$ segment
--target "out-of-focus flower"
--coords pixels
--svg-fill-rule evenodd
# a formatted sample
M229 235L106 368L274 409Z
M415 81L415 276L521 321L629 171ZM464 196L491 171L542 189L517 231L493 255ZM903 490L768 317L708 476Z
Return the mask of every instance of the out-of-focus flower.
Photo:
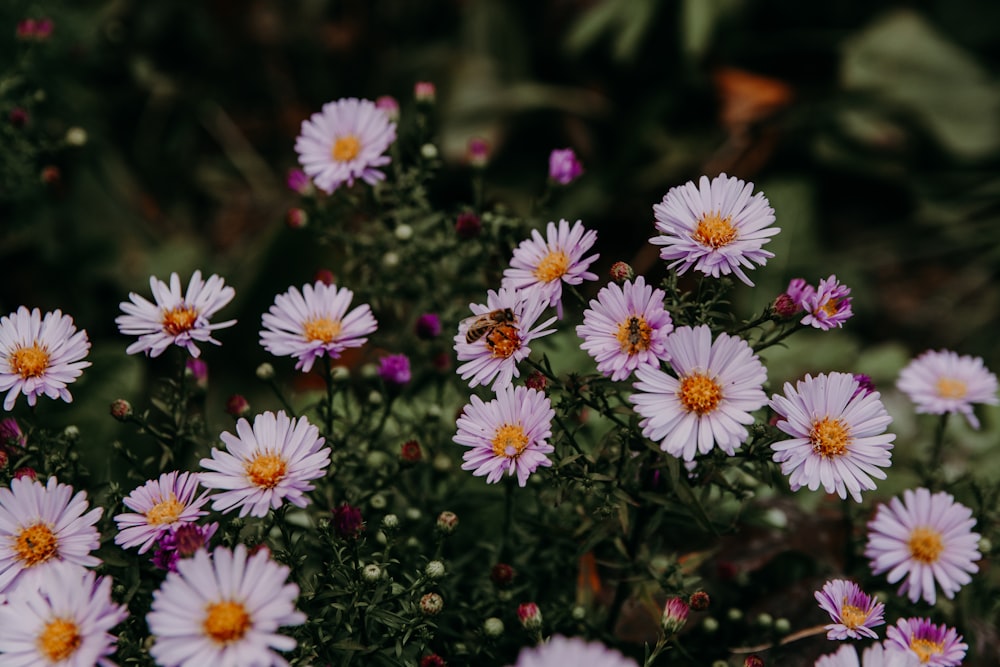
M671 597L665 603L660 622L661 628L666 636L670 636L676 634L686 623L689 612L689 605L683 598L677 597Z
M107 659L115 650L116 637L109 632L128 616L126 608L113 602L111 596L112 581L110 577L96 577L95 573L70 563L59 562L34 586L19 586L6 605L0 605L0 663L5 665L79 667L87 666L114 667L114 663Z
M549 178L553 181L561 185L567 185L581 176L583 172L582 165L571 147L566 149L555 149L550 153L549 162Z
M295 286L276 297L274 303L262 317L263 329L260 334L260 344L272 354L297 358L296 369L306 372L310 371L316 359L325 355L335 360L347 349L364 345L368 335L374 332L378 325L367 303L348 311L354 294L348 289L317 282L312 285L303 285L301 292Z
M878 639L878 635L872 628L884 624L884 605L871 596L863 592L856 583L839 578L825 583L822 590L814 593L815 598L822 609L828 613L834 622L825 627L828 631L827 638L831 640L858 639L865 638Z
M815 662L815 667L921 667L920 660L910 652L897 649L887 649L880 643L875 643L864 649L859 663L856 647L850 644L842 645L837 652L822 656Z
M150 277L150 286L154 299L154 303L134 292L129 294L130 301L121 303L120 307L125 314L117 317L115 321L122 334L140 337L126 349L127 354L143 353L151 357L158 357L172 344L184 347L194 357L200 356L200 351L196 344L208 342L220 345L211 335L214 330L234 326L236 319L213 324L209 320L235 297L235 289L225 285L224 279L214 274L206 280L202 280L201 272L197 269L191 277L186 293L182 293L180 279L177 273L171 273L169 285L155 277Z
M114 542L124 548L138 547L138 553L142 554L149 550L165 532L170 532L182 524L195 522L208 512L201 509L208 501L208 491L198 494L198 475L187 472L172 471L160 475L158 479L150 480L134 490L123 500L123 504L132 511L119 514L114 517L118 530Z
M834 274L820 281L818 288L807 287L802 296L802 306L806 313L802 320L802 324L811 326L825 331L835 327L842 327L844 322L853 315L851 307L850 289L839 282Z
M27 444L27 437L20 427L16 419L11 417L0 419L0 449L5 447L12 450L16 448L23 449Z
M246 416L250 411L250 405L247 399L242 394L233 394L226 399L225 412L230 415L237 418Z
M154 566L163 570L175 572L177 563L182 558L188 558L194 555L199 550L207 548L211 538L216 532L220 524L216 522L206 525L200 525L192 523L185 523L161 534L151 560Z
M109 411L114 418L120 421L125 421L134 415L133 408L129 401L122 399L117 399L111 403Z
M20 107L15 107L8 113L8 119L11 125L16 128L21 128L28 124L29 116L26 110Z
M467 240L477 237L480 233L482 227L480 218L474 213L466 211L458 215L456 220L455 229L458 237Z
M308 214L304 209L296 207L291 207L286 213L285 221L288 228L295 230L304 228L308 223Z
M248 514L260 517L288 502L298 507L306 507L310 501L304 494L314 488L310 481L323 476L330 461L330 449L323 446L325 439L319 436L319 430L305 418L291 419L283 411L276 413L266 412L256 416L252 427L243 417L236 424L237 436L225 431L220 436L227 450L212 449L210 458L201 458L200 465L211 472L201 472L200 483L207 488L222 490L212 497L212 508L217 511L228 512L238 507L242 518Z
M66 386L75 381L91 363L83 359L89 354L90 343L85 330L77 331L72 318L58 310L46 313L43 319L39 309L29 310L22 305L16 312L0 318L0 392L8 392L2 405L5 410L12 410L19 394L23 394L30 406L36 405L37 397L43 395L68 402L73 400Z
M488 164L490 157L490 145L486 140L480 137L474 137L468 140L466 158L469 165L476 168L480 168L484 167Z
M794 491L804 486L815 491L821 484L828 494L836 492L843 499L849 494L855 501L861 502L861 490L874 490L876 486L872 478L885 479L885 474L880 468L891 466L891 451L896 434L885 432L892 419L885 410L878 392L865 394L858 391L859 382L849 373L829 373L813 377L808 375L793 388L789 382L784 384L784 395L773 395L770 404L779 417L776 427L793 438L772 443L774 461L781 464L782 473L789 476L790 487Z
M400 458L407 463L415 463L422 460L422 450L420 444L415 440L408 440L402 444L401 449Z
M445 510L440 513L436 520L436 526L437 530L444 534L451 534L456 529L459 522L459 518L454 512Z
M365 528L363 517L360 509L345 502L335 508L332 512L332 525L337 536L345 540L356 540L361 534Z
M704 611L710 606L711 602L709 594L704 591L700 590L690 594L688 602L690 608L696 611Z
M294 168L288 170L286 178L286 184L289 189L301 195L308 195L312 194L314 189L312 182L306 173L300 169Z
M277 632L278 627L299 625L305 622L307 616L295 609L294 601L300 591L295 584L286 583L290 568L273 562L267 550L248 556L245 545L238 544L233 551L223 547L216 548L211 556L204 550L197 551L192 558L179 560L176 572L171 572L153 596L152 609L146 618L151 633L156 640L149 651L158 664L179 667L203 667L207 665L282 665L286 662L274 651L289 651L296 646L296 640Z
M433 104L436 99L436 87L434 83L425 81L417 81L414 86L414 98L419 103Z
M556 634L546 642L537 646L522 649L512 667L565 667L573 665L591 667L637 667L635 662L625 657L620 653L597 642L590 642L575 637L569 638Z
M956 630L944 624L936 625L928 618L911 617L899 619L895 626L888 627L885 645L887 652L901 649L917 657L921 665L928 667L951 667L960 665L966 654L968 647Z
M647 285L640 275L634 282L626 282L622 286L612 283L601 289L596 300L591 300L589 308L585 311L583 324L576 327L576 334L585 341L581 346L597 363L598 371L616 381L627 379L640 365L658 369L661 362L669 359L664 344L673 327L670 315L663 307L664 292Z
M385 383L395 385L404 385L411 381L411 371L409 358L404 354L396 354L382 357L379 362L379 376Z
M639 366L634 373L638 381L633 384L636 392L628 398L642 418L640 425L644 436L660 443L660 449L690 462L699 453L709 453L715 445L731 456L749 436L746 425L754 422L750 413L762 407L768 400L761 387L766 380L766 369L744 339L722 333L714 340L708 326L680 327L666 337L664 346L676 377L650 366Z
M661 246L660 256L681 274L692 268L716 278L732 273L747 285L754 286L743 268L754 268L754 264L763 266L774 254L761 248L781 229L771 226L775 220L774 211L762 193L753 194L753 184L721 174L710 181L703 175L697 186L691 182L670 189L660 204L654 205L655 225L661 235L651 238L650 243Z
M474 316L460 322L458 332L454 340L458 360L464 362L457 370L463 380L469 380L470 387L492 383L492 389L496 391L511 384L513 377L519 377L518 363L530 354L529 343L533 340L552 333L555 329L545 329L556 320L552 318L536 323L547 303L537 292L531 291L525 293L517 290L502 288L497 292L489 290L486 304L469 304Z
M904 580L898 592L915 602L922 597L931 606L936 602L935 580L947 598L951 600L960 588L971 581L971 574L979 571L976 563L981 557L978 547L980 535L971 531L977 525L969 508L955 501L953 496L945 492L932 493L925 488L904 491L902 502L898 497L878 506L875 517L868 525L868 539L865 554L870 560L873 573L877 575L888 572L887 579L892 584Z
M855 391L854 395L863 394L867 395L876 391L876 388L874 382L871 377L865 374L856 373L852 376L858 384L858 387Z
M571 227L568 221L560 220L558 224L549 221L544 239L537 230L532 230L532 238L522 241L514 251L509 268L505 269L501 285L504 288L538 292L547 305L557 307L558 317L562 317L562 284L579 285L585 280L596 280L597 276L587 269L599 257L598 253L584 257L596 242L597 234L595 230L586 230L581 221L576 221Z
M497 563L491 568L490 579L495 585L502 588L510 585L514 579L516 575L514 568L505 563Z
M440 335L442 327L440 317L435 313L424 313L417 319L414 330L417 337L426 340L430 340L435 338Z
M185 375L193 379L197 388L203 390L207 388L208 384L208 365L203 359L191 357L187 359L185 363Z
M937 351L926 351L903 368L896 383L899 390L905 393L915 404L917 413L941 414L952 413L963 414L973 428L979 429L979 422L973 411L973 404L998 405L997 393L998 385L997 377L985 367L982 358L965 355L959 356L955 351L941 350Z
M391 158L383 154L396 139L396 124L391 122L385 111L378 109L372 101L346 97L323 105L321 112L302 122L301 132L294 145L301 165L316 187L330 194L344 184L351 186L357 178L372 186L385 179L385 175L379 168L391 163Z
M387 118L392 122L398 122L400 115L400 106L398 102L394 97L387 95L377 97L374 103L376 108L377 108L384 112Z
M537 604L533 602L527 602L519 605L516 612L519 621L524 628L530 630L539 630L542 626L542 614Z
M71 486L58 483L55 477L50 477L44 486L32 477L24 476L12 480L9 488L0 488L0 590L0 594L11 592L15 586L36 586L49 575L56 564L62 561L85 567L95 567L102 562L89 554L99 546L99 533L94 526L104 512L102 507L90 509L86 492L81 491L74 494Z
M457 423L458 431L453 441L470 449L464 453L462 469L473 471L474 476L485 476L488 483L496 483L506 474L516 476L520 486L525 486L528 476L540 466L546 467L552 464L548 456L555 448L546 441L551 435L551 421L555 414L548 399L543 393L524 387L507 386L497 391L496 398L487 404L474 394Z

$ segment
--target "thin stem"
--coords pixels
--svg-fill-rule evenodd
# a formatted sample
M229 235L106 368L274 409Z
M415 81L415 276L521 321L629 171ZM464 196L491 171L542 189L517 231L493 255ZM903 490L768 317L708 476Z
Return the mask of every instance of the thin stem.
M755 345L753 347L753 352L759 352L782 341L794 333L806 327L802 323L796 323L796 325L780 333L776 336L770 339L763 338Z
M331 360L328 354L324 354L323 359L324 379L326 386L326 398L324 414L325 429L324 434L328 441L332 439L333 425L333 409L334 391Z
M788 635L777 642L762 644L754 646L733 647L728 650L733 654L740 654L753 653L770 649L779 646L783 646L796 641L821 634L827 630L826 625L816 625Z
M931 452L925 477L925 481L929 489L934 490L941 477L940 472L941 461L943 452L944 439L947 422L950 413L945 411L940 417L935 428Z

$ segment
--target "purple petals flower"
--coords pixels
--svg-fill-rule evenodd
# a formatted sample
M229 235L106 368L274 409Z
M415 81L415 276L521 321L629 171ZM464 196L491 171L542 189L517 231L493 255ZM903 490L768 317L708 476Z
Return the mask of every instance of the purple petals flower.
M723 333L713 340L709 326L680 327L667 336L664 345L676 378L652 366L639 366L636 370L635 393L628 398L642 418L640 425L644 436L660 443L660 449L689 462L699 453L706 454L716 445L730 456L749 434L745 426L754 422L750 413L762 407L768 401L761 387L766 379L766 369L744 339Z
M839 283L834 274L821 281L817 289L807 285L801 297L802 308L808 313L802 318L802 323L823 330L828 330L835 327L842 327L843 323L853 315L851 308L850 288Z
M779 417L776 427L793 438L773 443L774 461L781 464L782 473L789 476L790 487L794 491L804 486L815 491L821 484L828 493L836 493L843 499L849 493L855 501L861 502L861 491L877 488L872 478L885 479L885 474L880 468L890 466L892 443L896 435L884 432L892 420L884 408L878 392L866 393L859 391L860 383L849 373L829 373L813 377L808 375L793 388L789 382L784 384L784 395L774 395L769 403Z
M77 331L72 318L58 310L46 313L43 319L39 309L29 310L22 305L16 312L0 318L0 391L7 392L3 405L4 410L12 410L19 394L24 394L29 406L35 406L38 396L42 395L72 403L72 396L67 388L91 363L84 360L90 350L90 343L85 330Z
M120 307L125 314L116 318L116 322L122 334L140 337L125 350L129 354L143 353L151 357L158 357L172 344L186 348L193 358L201 355L196 343L221 344L211 336L213 330L234 326L236 319L214 324L210 323L210 318L233 299L236 290L226 285L224 279L214 274L206 280L202 280L201 271L195 271L190 280L186 293L182 293L179 275L171 273L169 285L155 277L150 277L150 285L154 303L135 293L130 293L128 302L121 302Z
M138 553L142 554L149 550L162 535L175 529L180 525L196 521L208 513L200 508L208 502L208 491L198 494L198 474L173 471L161 475L158 479L149 481L136 489L123 500L124 505L133 511L119 514L114 518L119 531L115 537L115 543L124 548L139 547Z
M200 482L204 487L222 490L212 497L212 508L217 511L228 512L239 507L241 516L265 516L270 509L277 509L286 501L298 507L306 507L310 501L303 495L314 488L310 481L324 476L330 461L330 449L323 446L324 441L317 428L305 418L291 419L282 411L277 413L267 412L255 416L252 428L248 420L242 418L236 423L237 436L225 431L220 436L226 447L225 451L213 447L210 458L201 459L200 465L211 472L201 473Z
M933 494L926 488L904 491L902 501L894 497L888 505L880 504L874 518L868 525L868 540L865 552L875 575L886 573L890 584L904 580L898 592L915 602L922 597L929 604L936 604L935 581L949 600L964 585L971 581L970 574L979 571L976 563L981 557L978 547L980 535L971 531L977 525L969 508L954 501L953 496L943 491Z
M579 219L572 226L564 219L558 223L548 222L545 238L536 230L532 230L532 237L521 242L514 251L509 268L505 269L501 287L510 289L537 290L548 306L556 306L560 318L562 313L562 284L579 285L585 280L596 280L597 276L586 269L600 256L596 254L584 257L596 241L597 233L593 230L586 230Z
M198 550L206 548L220 525L216 522L204 526L191 523L184 523L169 530L161 533L153 555L151 559L154 566L160 569L174 572L179 559L192 557Z
M616 650L610 649L598 642L591 642L575 637L569 638L556 634L546 642L534 647L522 649L513 667L565 667L569 666L588 667L638 667L634 661L625 657Z
M922 666L931 667L951 667L960 665L966 653L968 646L954 628L950 628L944 624L936 625L926 618L909 617L898 620L895 626L888 627L885 645L888 650L903 650L917 657Z
M540 466L552 466L548 455L555 450L547 441L551 434L551 420L555 414L547 397L534 389L507 386L498 390L496 398L487 404L474 394L457 421L458 432L453 439L456 443L470 448L464 455L463 470L472 470L475 476L486 476L487 483L496 483L506 474L516 475L520 486L525 486L528 476Z
M828 631L827 638L831 640L858 639L865 637L877 639L878 635L872 628L884 624L884 605L862 591L856 583L840 579L836 579L827 582L822 589L814 594L821 608L829 614L834 623L826 626Z
M302 123L301 132L296 141L295 148L304 171L319 189L331 193L345 183L350 187L357 178L371 185L385 179L385 174L377 168L390 164L390 157L383 154L396 139L396 127L384 110L377 108L373 101L345 98L324 104L321 111Z
M418 319L415 325L415 332L418 338L426 340L433 339L440 335L442 328L440 317L435 313L423 313Z
M763 266L773 253L761 249L780 229L771 226L775 220L774 211L762 193L753 194L753 184L721 174L710 181L703 175L697 185L690 181L684 185L671 188L660 203L653 206L656 230L661 234L650 239L650 243L661 246L660 256L681 274L692 268L716 278L732 273L747 285L754 285L743 270L754 268L754 264Z
M982 358L964 355L960 356L955 352L947 350L925 352L908 364L901 372L896 386L915 403L917 412L933 414L959 413L964 415L972 427L978 429L980 424L973 411L972 404L998 405L997 389L998 385L997 377L985 367Z
M367 335L374 332L378 325L367 304L356 307L348 312L353 296L352 290L318 282L302 286L301 292L295 286L276 297L274 303L262 317L263 329L260 333L260 343L269 352L278 356L291 356L297 358L296 369L309 373L317 358L327 355L332 359L338 358L345 349L363 346L367 340Z
M402 385L408 383L411 379L411 373L410 362L408 358L405 354L397 354L393 355L388 355L380 359L378 372L379 376L385 383L395 385Z
M663 343L673 327L670 315L663 307L664 292L647 285L640 275L634 282L626 282L621 286L611 282L598 293L598 299L590 301L590 308L584 312L584 323L576 328L577 335L584 340L581 347L597 361L597 370L614 380L624 380L640 366L659 368L660 362L669 358Z
M582 164L579 161L575 153L572 149L553 149L549 158L549 178L553 181L561 185L567 185L578 178L583 172Z

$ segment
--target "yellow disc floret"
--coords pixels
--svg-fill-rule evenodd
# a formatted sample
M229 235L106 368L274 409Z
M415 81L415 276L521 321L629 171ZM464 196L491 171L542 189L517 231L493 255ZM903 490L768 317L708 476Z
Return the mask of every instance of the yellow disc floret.
M733 226L729 217L724 218L718 213L709 213L700 219L692 237L697 243L716 249L727 245L737 238L738 230Z
M681 381L677 396L684 408L688 411L703 415L714 411L718 406L722 398L722 391L720 385L712 379L705 375L696 373L685 377Z

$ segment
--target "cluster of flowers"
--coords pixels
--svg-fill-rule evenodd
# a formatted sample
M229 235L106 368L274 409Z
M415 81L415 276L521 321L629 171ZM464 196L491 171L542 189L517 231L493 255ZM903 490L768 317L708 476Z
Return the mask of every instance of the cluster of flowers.
M576 332L601 373L615 382L634 378L630 398L643 435L692 468L717 448L731 457L747 441L754 412L768 406L778 430L790 437L771 442L772 456L793 489L819 489L858 501L885 476L895 435L885 432L892 421L867 377L835 372L808 376L768 398L764 390L768 372L747 339L701 326L674 326L664 292L621 266L590 303ZM226 449L213 448L199 472L171 471L135 489L124 501L130 511L117 515L116 545L148 553L168 572L145 619L155 639L150 652L159 665L286 664L278 654L296 645L276 629L306 621L293 604L299 589L286 581L290 569L271 560L266 550L207 548L219 524L199 524L209 501L216 512L262 517L286 504L305 508L313 481L326 474L331 452L314 424L282 413L265 412L220 435ZM510 475L523 487L537 468L551 466L553 408L538 375L515 387L534 340L552 333L564 314L562 292L598 278L590 270L597 233L562 219L518 245L498 287L459 324L454 340L459 375L470 387L489 386L496 396L488 402L473 394L457 421L454 442L466 448L463 468L493 484ZM48 664L72 658L75 664L108 664L115 638L108 631L124 619L126 610L111 600L109 578L93 576L101 508L90 508L86 495L51 477L44 483L22 476L0 493L0 652L20 664ZM724 175L672 188L654 208L660 256L680 275L692 269L713 278L731 275L752 287L748 272L774 255L762 248L778 231L770 203L749 183ZM917 488L881 506L869 526L867 553L873 573L901 583L900 594L934 604L938 585L948 599L970 580L980 555L971 511L946 493ZM0 390L7 392L3 408L10 411L21 394L33 406L40 395L71 402L68 386L88 367L89 340L68 315L23 307L0 320ZM319 280L279 295L261 321L260 344L274 355L293 357L302 373L365 343L378 326L368 304L352 308L353 292ZM330 103L304 124L295 148L312 185L328 193L359 180L372 185L382 181L396 127L385 105L351 98ZM156 357L175 344L197 359L201 343L219 344L212 334L236 323L210 321L236 294L220 276L194 273L185 292L176 273L166 282L151 277L152 300L131 293L116 321L122 334L137 337L126 352ZM944 351L926 353L904 368L897 385L924 413L963 413L974 427L973 403L997 404L997 379L979 360ZM798 326L829 330L851 317L850 291L832 275L814 287L796 278L770 309L780 321L803 314ZM967 647L954 629L917 617L900 619L876 654L903 652L926 665L959 665ZM816 597L831 616L830 639L875 637L884 609L849 581L833 580ZM517 667L580 663L608 667L634 664L616 652L578 639L556 637L521 654ZM568 183L582 173L574 155L554 151L549 168L553 182ZM394 355L383 372L402 381L410 373L404 358ZM422 323L430 331L441 324L429 315ZM843 650L822 664L848 659Z

